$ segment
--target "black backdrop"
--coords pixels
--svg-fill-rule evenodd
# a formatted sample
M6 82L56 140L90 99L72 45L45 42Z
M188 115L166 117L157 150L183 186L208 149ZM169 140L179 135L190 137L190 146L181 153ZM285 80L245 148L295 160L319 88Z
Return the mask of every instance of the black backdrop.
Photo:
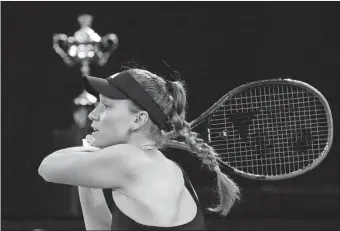
M168 73L162 59L179 72L188 85L188 121L196 118L221 96L235 87L249 81L287 76L307 82L321 91L331 105L335 124L335 139L331 152L321 165L311 172L293 179L277 182L259 182L233 177L243 189L243 202L237 205L229 217L263 216L320 217L336 216L338 203L338 160L339 74L340 8L337 2L321 3L317 2L303 3L288 2L266 3L232 2L209 3L201 2L152 2L146 3L134 2L2 2L1 6L2 102L2 150L1 154L2 196L2 219L72 218L70 211L70 187L45 183L36 172L43 157L56 149L52 131L69 129L73 122L71 111L73 98L81 92L79 67L67 67L52 48L52 37L54 33L65 33L71 36L79 27L77 16L83 13L93 14L94 18L92 28L101 35L114 32L120 38L119 47L104 67L91 67L92 74L105 77L119 70L121 64L132 60L161 75ZM205 188L211 185L211 175L205 171L198 171L193 167L195 160L179 153L178 157L189 173L203 203L210 203L211 192Z

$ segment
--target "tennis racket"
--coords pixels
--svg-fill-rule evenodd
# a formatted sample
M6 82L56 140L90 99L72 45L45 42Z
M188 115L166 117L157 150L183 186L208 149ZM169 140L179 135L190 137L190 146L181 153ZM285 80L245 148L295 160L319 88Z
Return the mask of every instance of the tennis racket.
M333 124L331 110L325 97L316 89L308 84L301 81L289 79L272 79L252 82L239 86L226 94L199 117L191 122L191 129L206 121L206 142L215 149L220 158L220 164L235 173L244 177L260 180L278 180L290 178L306 173L316 167L325 159L332 145L333 133ZM189 147L183 143L176 141L170 141L166 146L174 148L178 148L190 151Z

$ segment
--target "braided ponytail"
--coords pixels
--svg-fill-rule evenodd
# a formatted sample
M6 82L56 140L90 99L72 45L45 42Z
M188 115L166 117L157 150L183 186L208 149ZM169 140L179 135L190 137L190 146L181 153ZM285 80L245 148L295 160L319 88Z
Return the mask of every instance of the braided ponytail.
M219 158L218 155L211 146L204 142L204 140L198 137L198 133L192 131L189 123L185 119L186 92L185 91L183 82L176 81L171 83L170 87L169 82L167 82L169 92L171 92L172 100L173 104L170 113L169 118L174 127L174 131L179 137L184 138L184 142L190 147L191 151L197 155L201 160L203 165L207 166L209 170L216 172L217 176L217 183L220 202L218 206L214 208L209 208L209 210L215 212L219 213L224 216L227 215L234 203L239 197L240 191L238 186L226 175L220 171L218 163Z
M219 158L214 149L198 137L198 133L192 132L190 125L185 119L186 115L186 94L184 86L184 82L180 81L170 82L172 81L166 81L160 77L148 71L140 69L129 69L128 71L143 88L155 101L163 110L165 114L169 116L169 122L173 127L172 131L168 132L161 131L155 124L151 123L148 136L155 141L157 145L160 149L169 140L177 138L181 138L200 159L203 165L207 166L209 170L217 172L217 182L219 198L219 204L214 208L209 208L210 211L217 212L224 216L227 215L236 200L239 199L239 195L240 191L237 185L226 175L220 171L218 163ZM135 112L139 110L139 108L131 102L131 111Z

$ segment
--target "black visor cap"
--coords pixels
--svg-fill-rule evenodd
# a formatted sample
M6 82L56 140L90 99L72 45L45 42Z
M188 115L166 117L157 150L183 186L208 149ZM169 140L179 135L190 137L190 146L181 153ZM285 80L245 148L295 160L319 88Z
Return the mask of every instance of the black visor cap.
M108 80L106 79L96 77L88 76L84 76L83 79L82 83L84 90L93 95L97 97L99 97L99 93L109 98L114 99L127 99L128 97L116 87L114 85L110 84Z

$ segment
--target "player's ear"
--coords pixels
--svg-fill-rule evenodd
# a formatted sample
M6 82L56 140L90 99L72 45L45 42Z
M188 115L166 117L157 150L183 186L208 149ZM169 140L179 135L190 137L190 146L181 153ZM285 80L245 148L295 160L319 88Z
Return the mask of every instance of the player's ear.
M135 114L133 121L130 128L131 128L132 131L135 131L139 129L148 122L149 118L149 116L147 112L145 111L139 111L139 112Z

